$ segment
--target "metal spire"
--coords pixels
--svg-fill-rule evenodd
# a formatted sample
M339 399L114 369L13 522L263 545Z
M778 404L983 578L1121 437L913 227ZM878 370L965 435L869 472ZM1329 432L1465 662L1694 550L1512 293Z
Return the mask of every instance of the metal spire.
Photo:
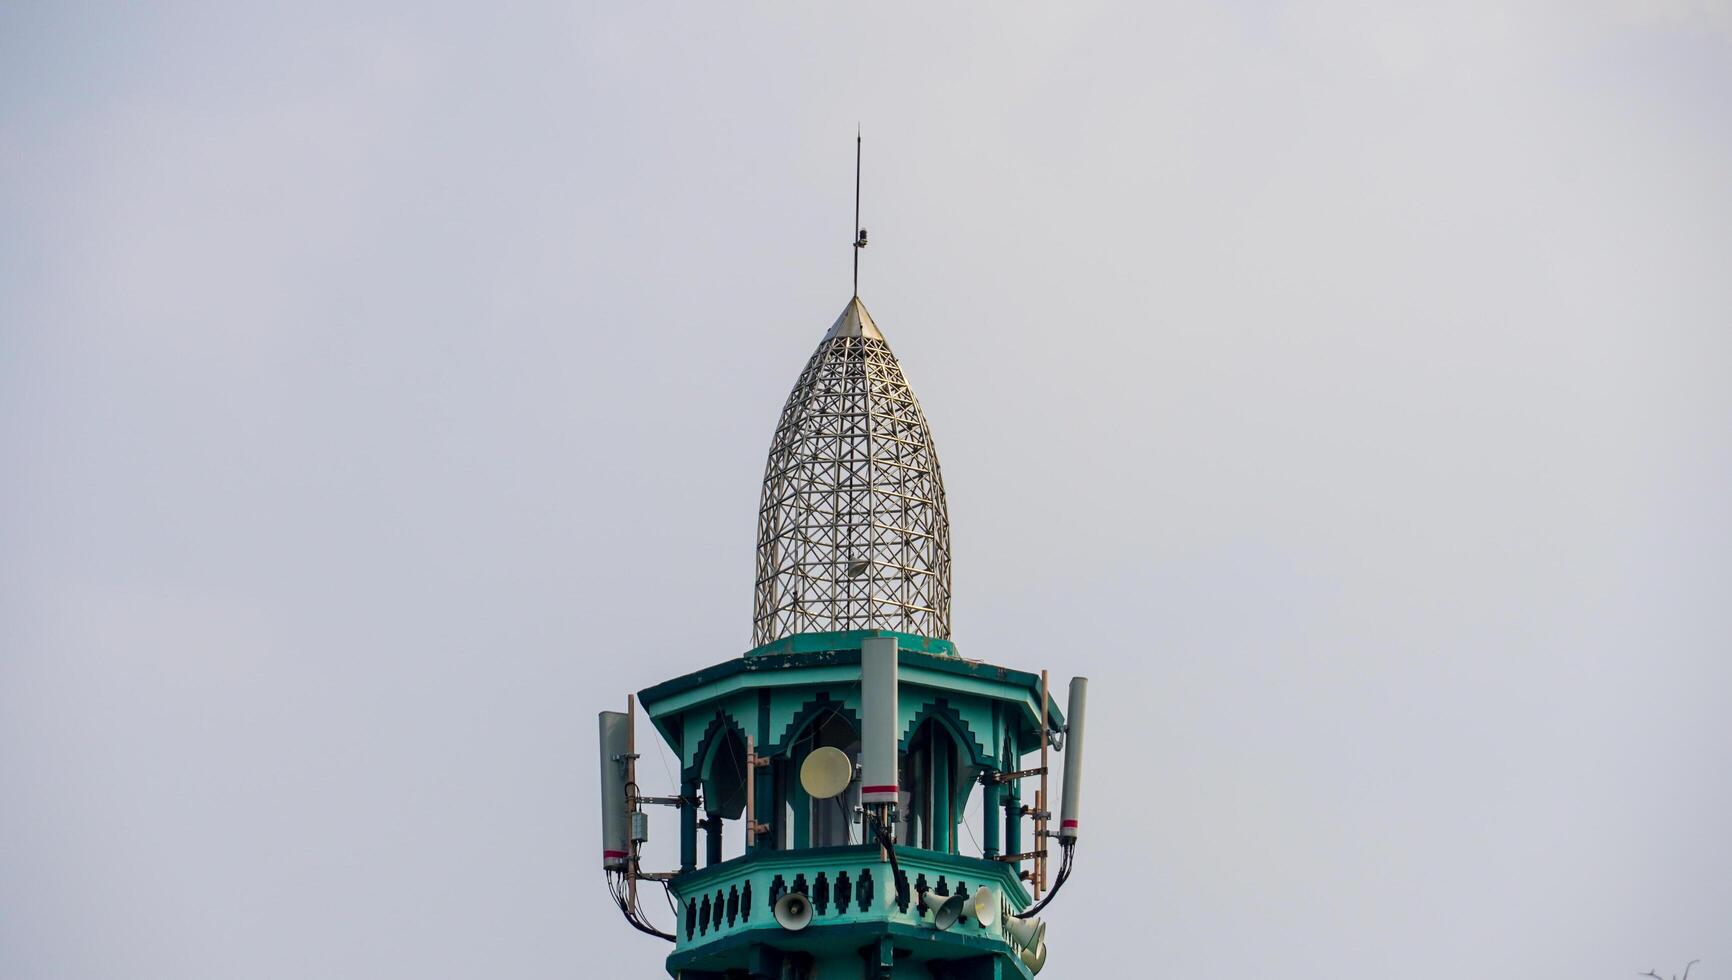
M858 298L859 252L867 246L867 232L860 224L861 152L861 135L857 126L856 183L856 191L854 227L855 233L853 244L854 251L853 274L853 298Z
M951 535L942 476L930 427L900 364L858 297L851 299L801 371L782 408L766 464L759 509L753 636L754 648L795 634L880 629L945 640L951 637Z

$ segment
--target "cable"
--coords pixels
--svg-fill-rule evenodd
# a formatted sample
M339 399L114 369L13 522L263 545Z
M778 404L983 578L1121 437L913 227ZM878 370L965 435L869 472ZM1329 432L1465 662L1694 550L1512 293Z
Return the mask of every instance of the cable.
M1071 873L1074 851L1074 840L1061 840L1063 854L1060 870L1048 894L1034 905L1020 913L1014 913L1014 917L1021 919L1029 918L1044 909L1056 896Z
M682 787L680 781L675 779L669 766L667 749L664 743L659 739L652 739L658 750L658 758L668 779L670 787L673 787L675 792L679 792Z
M965 806L965 810L961 823L975 848L976 854L984 854L984 850L975 836L972 831L972 826L968 819L968 814Z
M670 942L677 941L673 935L661 932L649 924L647 912L642 908L640 895L640 900L633 908L636 918L649 929L650 933L665 938ZM675 910L676 923L679 914ZM667 886L663 881L664 891Z
M895 845L890 833L878 820L869 818L868 821L872 827L877 841L884 850L891 866L893 879L891 883L891 890L894 894L898 889L902 877L895 851Z
M666 899L671 912L678 918L679 910L669 882L665 880L660 881Z
M676 936L659 930L647 923L647 918L640 904L633 903L628 897L624 873L610 870L606 873L609 892L619 910L631 926L641 932L672 942L677 942Z

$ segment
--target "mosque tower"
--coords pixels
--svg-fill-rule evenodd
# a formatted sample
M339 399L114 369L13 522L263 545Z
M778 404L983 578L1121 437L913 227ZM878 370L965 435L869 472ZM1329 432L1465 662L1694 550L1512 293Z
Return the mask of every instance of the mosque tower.
M951 543L943 482L930 428L895 355L857 294L859 252L867 242L857 217L856 290L801 371L774 427L759 508L752 648L739 656L654 685L599 718L603 865L616 902L634 928L672 942L665 970L679 980L758 980L1031 977L1046 964L1045 924L1035 915L1067 880L1079 828L1085 677L1071 680L1066 712L1053 703L1046 676L963 658L951 638ZM679 761L680 795L650 798L637 792L634 700ZM651 809L678 813L679 862L671 872L639 866ZM1053 830L1048 757L1061 748L1065 759L1061 818ZM963 818L978 797L977 827Z

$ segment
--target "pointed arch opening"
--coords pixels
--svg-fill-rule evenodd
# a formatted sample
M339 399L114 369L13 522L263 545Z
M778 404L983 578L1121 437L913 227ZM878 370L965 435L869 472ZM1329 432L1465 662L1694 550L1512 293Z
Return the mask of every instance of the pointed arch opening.
M779 760L778 784L781 789L783 824L787 829L784 846L803 847L835 846L858 842L858 832L854 823L854 811L859 802L859 782L853 779L841 795L827 799L815 799L806 793L799 777L800 768L814 749L831 746L845 753L851 763L858 764L860 745L857 720L852 712L833 703L823 710L812 712L789 738Z
M982 769L975 759L974 739L942 711L924 713L906 739L901 768L901 799L898 838L915 846L944 853L962 853L958 839L968 801Z

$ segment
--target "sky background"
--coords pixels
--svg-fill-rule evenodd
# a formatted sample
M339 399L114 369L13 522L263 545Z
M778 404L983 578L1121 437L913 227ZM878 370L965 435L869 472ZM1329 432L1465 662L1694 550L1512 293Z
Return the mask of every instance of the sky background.
M0 7L0 976L11 980L654 977L666 948L618 920L596 869L595 713L649 684L736 656L750 643L755 507L770 433L787 388L848 296L855 124L866 130L864 298L916 386L940 447L955 532L955 637L968 657L1092 678L1089 832L1051 922L1049 977L1627 978L1644 969L1732 979L1732 4L1724 0L1448 2L836 5L6 4ZM649 793L670 789L653 753L642 764ZM677 836L671 814L656 813L659 856Z

